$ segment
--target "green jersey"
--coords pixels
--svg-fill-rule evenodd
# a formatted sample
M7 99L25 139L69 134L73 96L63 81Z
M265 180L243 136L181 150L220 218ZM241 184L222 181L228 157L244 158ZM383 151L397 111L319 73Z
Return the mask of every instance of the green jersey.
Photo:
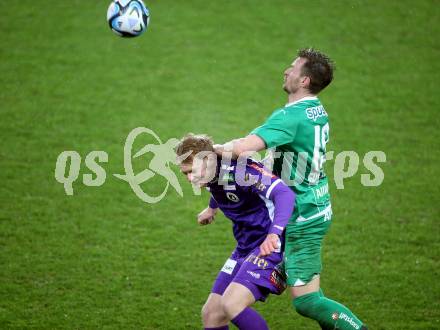
M296 194L296 205L293 217L297 222L305 221L320 216L331 217L330 197L328 190L328 181L323 169L323 165L325 161L326 145L329 140L329 130L328 115L317 97L305 97L295 102L287 104L282 108L275 111L266 121L263 125L255 129L250 133L257 135L265 141L267 148L275 148L273 170L274 174L282 178Z

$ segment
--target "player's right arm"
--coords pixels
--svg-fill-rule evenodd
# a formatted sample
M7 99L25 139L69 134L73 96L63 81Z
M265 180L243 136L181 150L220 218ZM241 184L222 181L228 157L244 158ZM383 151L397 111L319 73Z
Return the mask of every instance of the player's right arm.
M197 217L198 223L201 225L205 225L209 224L213 222L215 218L215 216L218 210L218 205L214 198L213 199L212 195L209 204L209 206L199 213Z
M233 158L238 158L242 154L246 152L252 153L253 152L257 152L266 149L266 145L264 141L257 135L252 134L242 138L236 139L226 143L222 145L215 145L214 148L216 153L221 156L223 152L232 152Z
M264 124L254 129L249 135L244 138L236 139L222 145L215 145L214 147L217 154L221 156L223 152L232 152L234 157L239 157L242 153L249 152L257 152L269 148L275 147L286 144L294 140L298 126L298 116L289 113L283 109L279 109L272 114L266 121Z

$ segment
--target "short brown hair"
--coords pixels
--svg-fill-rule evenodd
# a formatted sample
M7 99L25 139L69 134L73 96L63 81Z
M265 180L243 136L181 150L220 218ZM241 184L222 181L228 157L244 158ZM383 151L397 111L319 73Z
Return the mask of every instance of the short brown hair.
M207 135L189 133L183 137L180 141L178 145L176 146L175 151L178 157L183 155L189 152L191 152L182 162L184 163L191 162L196 154L203 151L210 152L214 152L213 144L213 140Z
M302 75L310 77L310 82L309 89L312 94L317 94L327 86L329 85L333 78L333 72L335 68L334 62L326 55L319 51L312 48L306 48L298 50L298 57L304 58L307 60L304 64L302 68Z

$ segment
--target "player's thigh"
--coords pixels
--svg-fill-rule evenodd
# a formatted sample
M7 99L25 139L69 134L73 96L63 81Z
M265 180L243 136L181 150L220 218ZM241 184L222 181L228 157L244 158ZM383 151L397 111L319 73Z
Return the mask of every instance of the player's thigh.
M304 286L316 279L321 272L322 267L321 260L321 249L322 241L330 226L331 220L321 217L302 223L289 223L286 233L285 254L285 269L287 276L287 284L292 287L297 287ZM316 281L309 286L313 287Z
M254 295L249 288L239 283L231 282L225 291L221 299L222 308L231 320L232 319L248 306L252 305L255 301Z
M223 308L231 319L237 315L244 309L257 301L265 301L267 297L270 293L277 294L281 294L286 287L283 272L277 267L282 261L282 253L272 253L267 256L260 256L260 249L256 248L244 258L240 268L232 282L225 291L223 295Z

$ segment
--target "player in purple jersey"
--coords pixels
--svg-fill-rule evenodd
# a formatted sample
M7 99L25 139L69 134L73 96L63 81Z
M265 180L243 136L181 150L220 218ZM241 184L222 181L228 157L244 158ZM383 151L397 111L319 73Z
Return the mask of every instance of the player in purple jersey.
M241 161L234 160L227 164L221 163L214 152L212 140L207 136L189 134L182 139L176 149L178 157L187 156L180 164L181 171L193 185L207 188L211 194L209 206L198 215L198 224L205 225L211 223L219 209L233 222L233 234L238 244L219 273L214 283L210 294L202 310L202 318L205 329L227 330L230 321L240 329L250 329L254 330L269 329L261 315L249 307L258 300L264 301L269 293L281 294L285 287L283 272L277 269L283 258L284 230L293 211L295 195L278 177L265 170L262 164L248 159Z

